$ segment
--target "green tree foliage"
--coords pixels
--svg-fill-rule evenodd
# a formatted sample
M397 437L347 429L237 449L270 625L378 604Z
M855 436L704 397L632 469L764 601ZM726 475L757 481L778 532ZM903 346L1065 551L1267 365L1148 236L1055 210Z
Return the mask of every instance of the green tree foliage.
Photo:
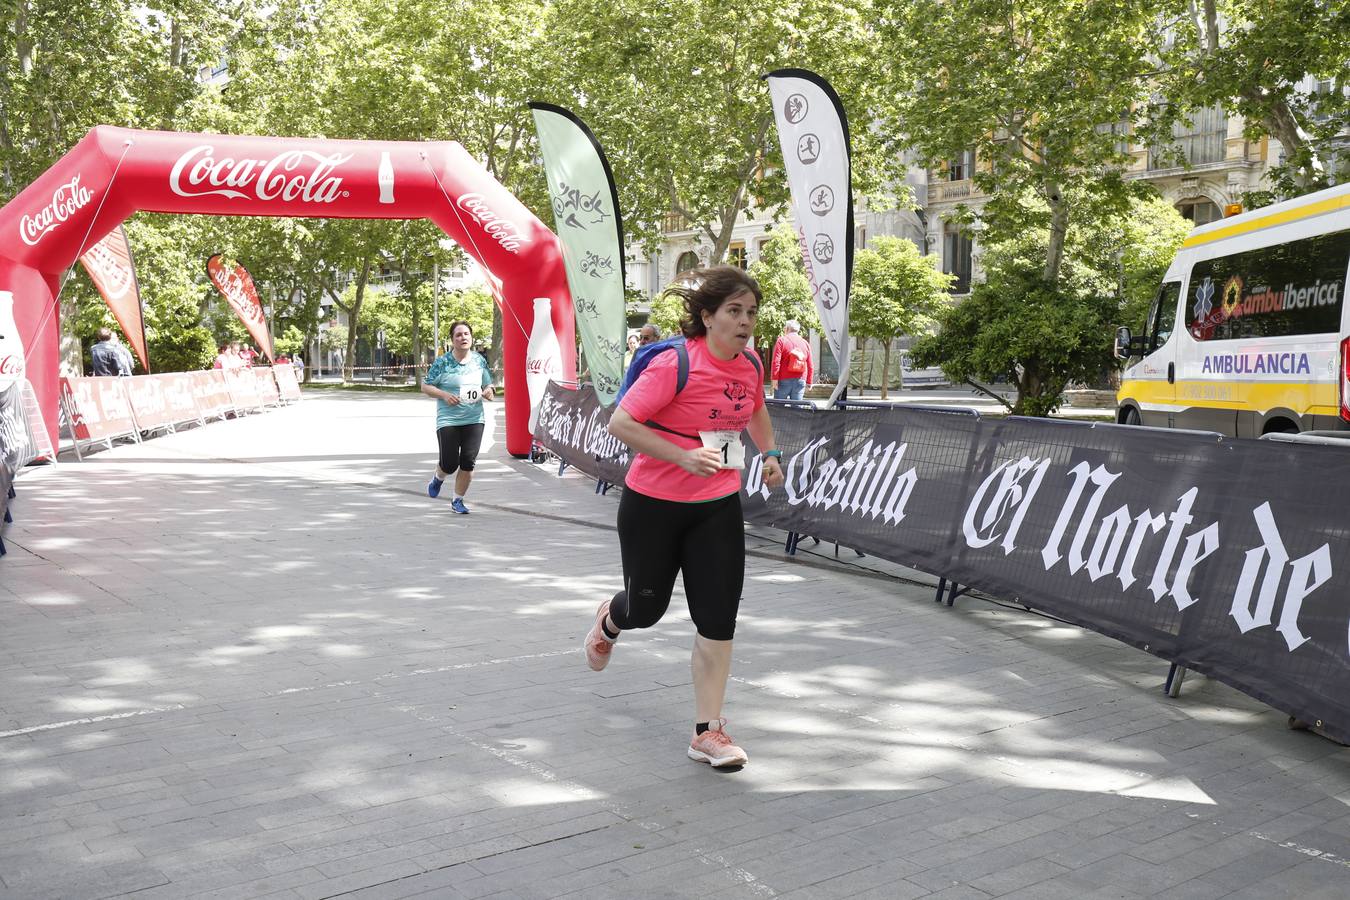
M1148 3L1041 0L1013 4L1002 0L913 0L892 6L882 25L892 83L909 86L896 93L888 121L898 144L916 149L924 162L933 167L972 149L978 162L974 181L990 198L979 214L985 241L999 242L1028 229L1048 229L1040 276L1052 292L1058 289L1067 232L1080 210L1122 212L1138 190L1120 176L1126 157L1111 126L1148 100L1149 56L1159 44L1157 11ZM1023 200L1033 194L1043 202L1028 206Z
M274 349L278 357L291 357L298 353L302 353L306 346L306 335L293 325L289 325L283 331L274 337Z
M19 192L97 124L112 124L149 128L177 128L184 108L198 92L197 68L216 62L236 22L236 11L253 5L219 0L155 0L134 4L119 0L14 0L0 7L0 133L0 192L5 200Z
M806 332L820 331L820 325L809 283L804 271L797 234L791 226L785 224L776 228L762 248L758 259L749 266L749 273L760 285L762 296L755 332L755 344L759 347L771 347L788 320L796 320Z
M917 341L911 354L918 366L939 365L953 381L992 381L1003 376L1018 390L1010 409L1014 414L1048 415L1060 406L1064 389L1071 383L1095 381L1110 369L1113 326L1129 315L1140 317L1190 224L1166 202L1153 198L1132 204L1127 215L1079 216L1068 233L1059 286L1046 283L1041 266L1049 238L1047 230L1031 231L985 245L983 261L987 280L974 285L969 297L938 315L939 332ZM1035 207L1036 198L1027 198L1027 206Z
M1247 138L1274 137L1283 147L1283 159L1271 170L1275 196L1294 196L1345 180L1350 173L1350 161L1344 157L1343 136L1350 119L1350 4L1337 0L1173 0L1164 6L1170 27L1169 40L1159 46L1163 64L1157 100L1151 107L1151 138L1166 147L1173 125L1186 122L1194 110L1216 106L1244 118Z
M886 399L889 380L891 343L899 336L925 333L936 324L936 316L950 304L949 290L954 280L953 276L940 272L936 267L937 257L921 255L912 241L897 237L880 236L872 239L869 247L856 253L849 302L849 329L854 336L879 340L884 352L881 397Z
M650 307L651 311L648 321L659 329L664 337L677 333L680 328L680 323L685 315L685 308L682 300L677 296L666 291L652 299Z
M769 94L760 76L784 65L811 68L828 77L845 100L853 123L870 122L879 87L872 64L876 47L869 28L871 0L778 0L732 5L710 0L563 0L551 5L549 35L563 49L568 80L539 98L575 108L589 123L611 156L628 234L655 245L667 214L675 213L713 244L711 263L724 261L737 217L755 204L768 210L782 210L788 198ZM853 130L855 179L866 188L875 184L881 160L871 130L859 126Z

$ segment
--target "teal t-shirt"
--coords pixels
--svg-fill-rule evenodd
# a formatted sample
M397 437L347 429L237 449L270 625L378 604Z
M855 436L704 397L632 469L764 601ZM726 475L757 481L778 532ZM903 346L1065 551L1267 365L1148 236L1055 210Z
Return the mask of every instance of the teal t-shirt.
M478 400L452 405L438 398L436 422L437 428L450 425L454 426L485 423L481 391L492 383L491 372L484 357L479 353L471 351L463 363L459 362L451 351L442 355L432 363L427 372L425 382L432 386L462 397L466 396L466 389L477 390Z

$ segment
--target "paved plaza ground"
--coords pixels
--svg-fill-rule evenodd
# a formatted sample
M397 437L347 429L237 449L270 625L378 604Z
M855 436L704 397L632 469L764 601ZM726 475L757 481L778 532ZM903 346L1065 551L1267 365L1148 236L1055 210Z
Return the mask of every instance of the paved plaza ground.
M1287 730L1284 715L1215 682L1192 676L1178 700L1162 696L1163 661L1088 632L982 600L964 597L951 609L933 603L932 579L827 547L786 560L778 531L754 529L726 716L751 765L720 773L684 757L693 716L688 655L693 632L680 594L657 629L624 635L606 672L589 672L579 645L599 600L620 587L614 495L598 496L585 478L509 458L499 442L485 451L464 518L423 493L433 460L432 403L422 397L315 391L301 405L190 430L23 474L0 568L0 898L350 897L809 898L1247 898L1350 898L1350 751L1311 733Z

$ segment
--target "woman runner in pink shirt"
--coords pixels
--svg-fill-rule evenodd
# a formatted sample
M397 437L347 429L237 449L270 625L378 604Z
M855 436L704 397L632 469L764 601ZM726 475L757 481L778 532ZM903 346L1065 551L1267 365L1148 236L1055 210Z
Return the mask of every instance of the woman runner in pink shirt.
M677 391L678 353L669 349L653 359L622 399L608 430L636 452L619 506L618 523L625 589L601 604L584 644L590 667L598 672L608 664L614 643L623 630L653 627L667 610L677 573L682 573L690 613L697 630L692 659L695 700L695 729L687 756L716 767L745 765L748 755L727 736L721 714L730 667L734 631L744 578L745 549L739 473L746 461L740 434L745 428L763 452L764 484L777 488L784 479L763 394L761 367L747 356L761 297L757 283L738 267L718 266L687 272L682 283L667 289L684 301L686 315L681 324L688 354L688 377L684 389Z

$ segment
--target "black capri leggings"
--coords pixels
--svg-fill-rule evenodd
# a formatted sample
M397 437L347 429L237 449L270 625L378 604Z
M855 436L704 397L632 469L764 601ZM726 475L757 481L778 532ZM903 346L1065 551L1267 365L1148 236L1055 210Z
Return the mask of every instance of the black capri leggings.
M474 470L485 427L483 423L464 425L447 425L436 429L439 448L439 459L438 464L441 471L450 474L459 469L469 472Z
M653 498L625 488L617 511L625 589L614 596L609 616L619 629L646 628L656 625L668 608L677 571L682 573L690 614L699 634L710 640L732 640L744 581L745 548L744 529L739 493L708 502L678 502Z

